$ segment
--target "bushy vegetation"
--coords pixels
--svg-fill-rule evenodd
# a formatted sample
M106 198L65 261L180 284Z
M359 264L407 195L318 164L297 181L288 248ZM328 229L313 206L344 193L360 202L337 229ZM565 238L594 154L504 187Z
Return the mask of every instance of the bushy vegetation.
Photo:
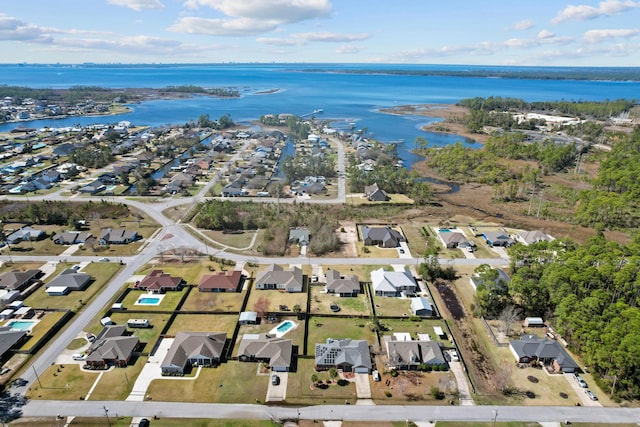
M90 201L85 203L73 203L58 201L34 201L28 202L0 201L0 220L4 223L16 222L21 223L26 221L35 224L68 225L73 228L79 220L88 220L94 217L120 219L128 217L130 213L128 206L123 204L111 203L106 201L94 202Z
M311 128L309 123L305 121L300 117L291 115L285 115L272 114L268 115L260 116L260 123L270 126L286 126L289 132L295 139L302 140L306 139L311 132Z
M216 130L220 130L227 129L234 126L235 124L230 115L226 114L222 115L219 119L215 120L211 119L210 118L209 114L204 114L199 116L198 125L202 128L210 128Z
M69 161L88 168L101 168L113 162L114 158L112 151L109 147L105 147L86 146L77 148L69 154Z
M508 287L511 300L524 314L556 318L552 322L557 330L584 359L585 363L610 387L615 386L615 395L636 400L640 395L640 384L637 380L640 376L640 307L640 237L636 236L632 242L627 245L606 241L602 235L596 235L584 244L578 245L566 240L557 240L550 243L542 242L527 246L518 245L510 249L512 276Z
M328 178L336 176L335 167L335 163L332 159L301 155L297 153L295 157L291 156L286 156L283 161L282 167L282 171L290 183L296 180L301 180L308 176L323 176Z

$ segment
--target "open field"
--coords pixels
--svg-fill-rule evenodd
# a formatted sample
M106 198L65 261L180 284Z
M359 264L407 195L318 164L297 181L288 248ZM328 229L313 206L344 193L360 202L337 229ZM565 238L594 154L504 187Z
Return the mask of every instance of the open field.
M158 305L143 305L135 304L140 296L154 295L142 290L131 290L122 302L123 306L128 309L139 311L163 311L170 312L176 310L178 304L184 294L188 291L188 287L184 287L179 291L169 291L160 295L164 296Z
M173 336L179 331L200 332L226 332L229 339L232 335L238 320L238 315L214 315L180 314L176 316L169 329L166 335Z
M381 335L391 335L394 333L410 333L413 339L418 339L417 334L428 334L431 340L440 342L441 347L451 346L451 344L447 339L442 339L436 335L433 328L437 326L442 327L445 332L446 328L443 320L429 318L416 320L407 318L405 319L383 319L385 318L379 320L388 330L382 332Z
M291 310L295 305L299 305L304 310L306 307L306 300L307 296L306 289L307 284L305 284L303 288L303 292L296 293L292 293L276 290L264 290L252 289L246 308L249 311L261 311L253 309L260 299L267 299L269 309L264 311L279 311L279 305L287 305Z
M222 231L210 230L202 230L202 233L214 241L219 243L221 245L236 249L243 249L249 247L257 231L244 231L241 233L223 233Z
M411 314L411 302L409 298L395 297L385 297L373 295L373 299L375 306L375 311L378 316L404 316L409 317Z
M52 365L43 372L38 373L39 381L34 381L26 395L28 399L59 400L77 400L86 396L98 376L98 372L82 372L79 364L74 363L65 365Z
M369 327L371 323L369 319L343 318L328 317L312 317L309 322L308 341L309 355L315 355L315 344L320 343L325 343L328 338L343 339L345 338L366 340L370 346L377 346L377 341L375 333Z
M407 371L399 372L397 377L393 377L387 372L383 372L382 366L378 366L381 376L381 381L378 382L370 381L371 386L372 396L376 404L408 404L423 405L427 404L440 405L449 403L449 400L455 400L454 395L457 391L455 379L452 373L448 371L442 372L429 372ZM432 387L436 387L446 395L445 399L441 400L435 399L430 393Z
M96 387L92 392L88 400L125 400L130 393L133 386L137 378L147 361L147 357L139 357L132 360L127 368L114 368L104 373L100 379Z
M316 374L320 380L325 381L330 379L328 372L316 372L314 368L314 359L298 359L298 370L294 373L289 373L288 385L286 402L290 404L307 404L310 402L314 402L318 404L343 404L348 401L353 405L356 401L356 391L355 384L351 383L343 386L333 382L324 389L317 387L312 387L311 375Z
M323 292L324 286L311 286L311 303L310 314L333 314L329 306L334 303L340 307L338 314L344 315L371 316L371 311L370 304L368 296L363 292L356 297L341 297L337 295Z
M222 293L204 292L200 292L196 287L190 291L189 295L180 310L189 311L214 311L239 312L241 308L243 300L245 296L245 292L226 292Z

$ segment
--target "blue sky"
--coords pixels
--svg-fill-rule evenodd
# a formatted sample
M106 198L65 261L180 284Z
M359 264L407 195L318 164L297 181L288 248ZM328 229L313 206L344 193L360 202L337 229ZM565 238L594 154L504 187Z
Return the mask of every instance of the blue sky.
M573 1L553 0L524 1L520 0L448 0L46 0L5 0L0 5L0 63L58 63L208 63L231 62L317 62L594 66L640 66L640 0Z

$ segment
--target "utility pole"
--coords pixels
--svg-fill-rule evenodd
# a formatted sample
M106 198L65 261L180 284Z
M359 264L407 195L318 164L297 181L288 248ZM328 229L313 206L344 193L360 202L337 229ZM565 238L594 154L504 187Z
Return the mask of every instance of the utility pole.
M106 419L107 417L108 426L111 427L110 421L108 413L109 409L105 407L107 406L103 406L103 408L105 413Z
M540 214L541 207L543 202L544 189L543 189L540 194L540 196L538 208L537 212L536 217L539 218Z
M35 365L32 365L32 367L36 376L36 378L41 389L42 388L43 388L39 378L39 376L36 370Z

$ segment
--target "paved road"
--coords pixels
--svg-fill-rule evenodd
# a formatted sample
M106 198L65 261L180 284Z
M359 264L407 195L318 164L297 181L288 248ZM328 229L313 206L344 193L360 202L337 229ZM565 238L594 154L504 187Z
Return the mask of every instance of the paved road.
M475 406L394 406L322 405L297 408L242 404L206 404L175 402L87 401L31 401L23 408L24 416L54 416L58 414L65 416L104 417L104 408L109 409L109 414L122 416L172 418L260 419L283 420L294 420L298 419L317 420L372 421L399 421L403 420L424 421L438 420L455 421L493 421L495 417L498 422L513 421L536 422L559 422L569 420L573 422L606 423L637 423L640 418L640 408L559 407Z

